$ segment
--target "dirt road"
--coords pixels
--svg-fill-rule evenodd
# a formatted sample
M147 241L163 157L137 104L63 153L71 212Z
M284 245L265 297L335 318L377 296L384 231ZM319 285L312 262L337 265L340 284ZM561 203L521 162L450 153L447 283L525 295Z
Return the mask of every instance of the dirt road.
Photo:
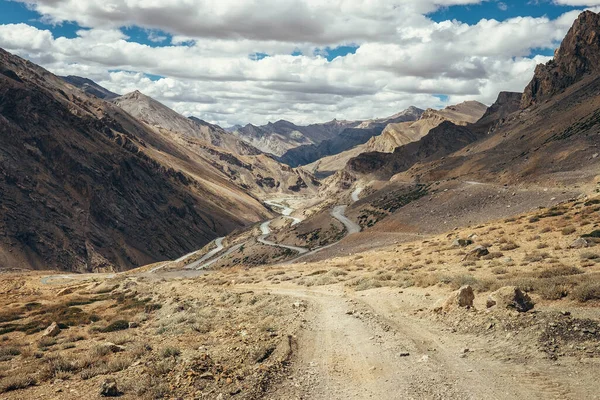
M528 365L499 358L489 351L490 344L483 338L458 334L431 321L417 318L402 304L407 304L389 290L371 291L367 294L348 292L339 287L307 289L293 287L271 287L268 292L300 299L308 305L306 317L307 325L298 338L298 350L287 379L269 393L266 399L503 399L513 398L544 399L598 398L598 393L588 389L595 386L593 367L576 372L548 362L532 362Z

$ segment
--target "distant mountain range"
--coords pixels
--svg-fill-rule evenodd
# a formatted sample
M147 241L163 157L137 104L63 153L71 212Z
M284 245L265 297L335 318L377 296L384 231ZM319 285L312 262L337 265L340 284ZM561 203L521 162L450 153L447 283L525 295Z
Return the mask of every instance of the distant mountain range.
M380 135L372 137L366 142L338 154L321 158L304 167L319 176L328 176L343 168L350 159L364 153L376 151L390 153L396 148L418 140L425 136L429 131L445 121L449 121L459 125L464 125L475 122L486 112L487 108L483 103L471 101L437 110L429 109L422 113L420 118L415 121L397 122L387 124Z
M415 107L411 107L406 110L387 118L364 121L357 123L353 123L354 127L347 127L330 139L324 140L317 144L312 144L300 146L289 150L278 159L284 163L295 167L309 164L322 158L340 153L367 142L371 138L380 134L388 124L410 121L417 121L421 116L424 111Z

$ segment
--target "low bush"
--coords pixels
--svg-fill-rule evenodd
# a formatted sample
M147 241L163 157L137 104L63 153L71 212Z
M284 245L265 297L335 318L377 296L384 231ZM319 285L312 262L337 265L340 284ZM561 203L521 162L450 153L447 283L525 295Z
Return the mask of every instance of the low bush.
M581 302L586 302L592 300L600 300L600 282L587 282L578 286L573 290L572 295L574 298Z

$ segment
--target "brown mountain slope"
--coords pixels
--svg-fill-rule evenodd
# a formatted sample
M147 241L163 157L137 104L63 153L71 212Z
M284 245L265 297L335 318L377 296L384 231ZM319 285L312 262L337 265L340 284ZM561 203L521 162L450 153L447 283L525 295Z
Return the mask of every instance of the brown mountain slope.
M318 175L329 175L336 171L343 169L349 160L363 153L372 152L382 152L391 153L396 148L418 140L424 136L431 130L444 121L450 121L458 125L464 125L475 122L483 115L487 108L484 104L474 101L468 101L460 104L447 107L441 110L427 109L417 121L413 121L388 124L380 135L371 138L368 142L336 155L325 157L306 166L306 169Z
M521 104L529 107L508 116L495 125L494 132L483 140L466 147L450 157L427 165L415 166L406 177L419 175L427 179L466 176L470 179L493 180L508 183L528 181L570 185L591 182L600 172L600 70L597 62L600 58L600 15L586 11L579 16L556 53L556 59L543 66L538 67L522 98Z
M145 124L149 130L154 131L172 143L178 144L187 157L197 162L214 167L221 177L260 198L273 193L291 194L300 192L315 193L319 182L310 174L299 168L292 168L277 161L271 156L262 153L257 149L216 125L209 124L196 118L187 118L157 101L137 91L115 99L114 103ZM188 167L174 159L179 168L192 174Z
M198 248L218 236L249 223L264 219L269 214L259 202L222 177L222 173L210 165L204 165L188 157L185 149L148 129L117 107L96 98L91 97L34 64L0 50L0 237L0 266L4 268L55 268L78 271L124 269L159 260L171 259ZM186 173L173 165L186 164Z
M260 151L247 143L239 139L232 134L217 126L206 123L200 120L187 118L181 115L152 98L143 94L139 91L135 91L116 98L111 101L140 121L152 127L157 127L163 129L163 134L167 135L168 131L181 134L190 137L200 139L215 146L237 154L260 154Z

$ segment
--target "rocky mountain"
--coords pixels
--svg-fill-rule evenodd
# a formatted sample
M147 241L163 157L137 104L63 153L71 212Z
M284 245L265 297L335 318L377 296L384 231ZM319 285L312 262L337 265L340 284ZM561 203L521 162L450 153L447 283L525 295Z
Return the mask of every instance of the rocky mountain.
M259 150L239 139L232 134L224 130L219 126L210 124L196 118L187 118L154 99L137 91L115 98L111 101L137 119L151 127L159 128L163 134L168 136L171 133L175 133L182 134L191 138L197 138L218 147L232 152L238 154L260 154Z
M479 126L485 129L487 126L488 132L492 132L495 128L503 123L509 115L519 110L523 93L517 92L500 92L496 102L486 110L483 116L477 121Z
M99 85L95 82L89 79L71 75L67 76L61 77L63 80L89 94L97 97L103 99L109 100L120 96L115 93Z
M264 152L276 155L280 155L284 153L289 149L303 145L312 143L308 138L303 135L300 131L292 127L294 125L286 121L279 121L274 124L268 123L271 125L277 125L283 129L277 129L273 126L266 126L260 127L250 124L238 129L233 132L236 136L254 146Z
M373 174L382 179L387 179L396 174L411 168L414 164L444 157L482 138L487 132L488 121L493 118L499 118L507 113L507 107L512 107L512 103L506 103L506 95L502 94L496 102L488 109L483 104L476 102L467 102L438 111L432 110L425 113L415 129L433 127L420 139L395 148L392 153L384 152L365 152L349 160L347 166L348 170L360 174ZM474 124L468 123L479 116L479 120ZM479 125L482 119L485 125ZM486 118L481 117L487 114Z
M265 154L251 145L218 126L194 117L187 118L157 101L138 92L133 93L116 98L113 102L144 123L148 128L172 142L176 143L192 153L194 158L210 165L220 171L224 178L253 195L262 198L266 194L281 193L316 192L319 182L312 175L301 169L292 168L277 161L273 156Z
M318 144L325 140L332 139L345 129L358 125L358 122L354 122L333 120L329 122L304 126L300 126L284 120L279 121L260 126L256 126L251 124L232 130L233 133L241 139L246 141L264 152L279 156L283 155L286 151L303 145Z
M258 200L227 178L220 169L198 158L187 148L147 127L113 104L87 94L32 63L0 50L0 265L16 268L36 268L87 271L121 270L162 260L176 258L236 229L264 219L271 214Z
M291 166L307 165L325 157L338 154L365 143L374 136L380 135L383 130L388 124L393 123L419 120L424 111L414 107L410 108L391 117L375 120L364 121L356 125L356 127L345 129L332 139L325 140L317 145L308 145L302 146L289 150L278 159L283 162Z
M464 125L476 122L488 108L483 104L475 101L468 101L457 105L449 106L442 110L429 109L421 113L420 120L395 123L389 123L380 135L373 137L363 144L338 154L322 158L317 161L305 166L305 168L319 176L327 176L345 167L349 160L365 152L393 152L395 148L418 140L424 136L431 130L444 121L449 121L459 125Z
M544 101L578 81L588 74L595 74L600 72L600 39L598 35L600 28L600 16L592 11L585 11L577 19L556 51L554 59L545 64L540 64L536 68L534 77L524 91L521 106L525 108Z
M557 52L557 59L536 70L535 75L522 97L520 106L530 106L524 110L517 106L520 95L513 93L501 93L497 101L476 124L465 127L454 126L450 123L444 123L417 142L396 149L392 154L366 152L348 163L349 170L359 174L368 174L387 179L398 173L397 179L405 181L437 181L445 179L455 179L512 184L521 183L552 185L594 185L594 181L599 179L600 161L600 70L590 64L600 58L600 48L596 38L600 37L600 15L584 11L577 19ZM449 143L442 135L452 139Z
M391 116L391 117L375 119L363 121L356 128L365 129L380 127L385 127L389 125L389 124L400 123L408 121L414 121L420 119L424 111L424 110L412 106L407 109Z

